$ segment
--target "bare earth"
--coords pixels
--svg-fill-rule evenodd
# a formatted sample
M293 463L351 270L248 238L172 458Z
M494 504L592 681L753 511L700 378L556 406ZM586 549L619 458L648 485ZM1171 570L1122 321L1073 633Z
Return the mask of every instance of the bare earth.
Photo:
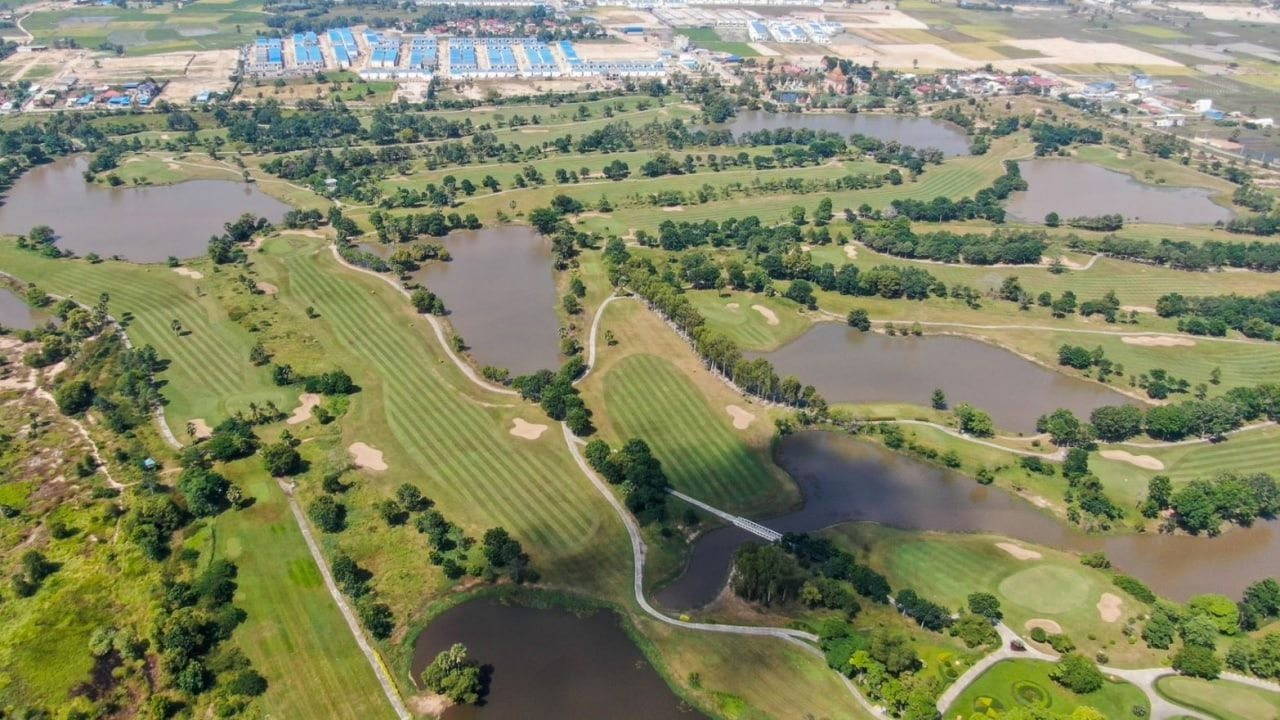
M1280 14L1273 10L1261 8L1248 4L1233 4L1174 2L1172 6L1185 11L1201 13L1206 19L1225 21L1246 21L1262 23L1280 23Z
M198 280L203 278L203 274L201 272L185 267L177 267L172 268L173 272L188 278Z
M755 419L755 415L736 405L731 404L725 406L725 410L730 416L735 429L743 430L748 428Z
M528 440L536 440L547 430L548 426L544 424L537 424L531 423L521 418L514 418L512 427L509 431L511 435Z
M1053 620L1041 618L1033 618L1025 622L1025 629L1029 631L1037 627L1043 628L1048 634L1062 634L1062 629L1060 624Z
M996 543L997 547L1019 560L1033 560L1042 558L1042 554L1038 551L1030 550L1009 542Z
M1145 469L1158 471L1165 469L1163 462L1156 458L1148 455L1135 455L1123 450L1104 450L1099 453L1104 458L1124 462Z
M212 434L212 429L203 418L193 418L190 422L194 430L194 437L198 439L209 438Z
M1046 57L1031 60L1035 64L1056 64L1063 65L1105 63L1110 64L1157 66L1181 67L1181 63L1141 50L1117 43L1101 42L1083 42L1060 37L1052 38L1008 40L1007 44L1023 49L1037 51Z
M844 254L850 259L856 259L858 254L856 246L851 245L846 245L844 248Z
M264 282L257 282L256 287L263 292L270 295L276 295L278 292L278 288L272 284Z
M1121 341L1126 344L1150 347L1188 347L1195 346L1196 342L1188 338L1161 336L1124 336Z
M768 325L775 326L779 324L779 319L774 311L762 305L756 304L751 307L761 314L765 319Z
M1097 607L1101 620L1108 623L1112 623L1116 622L1121 618L1122 612L1122 599L1117 595L1110 593L1103 593L1098 602Z
M356 465L361 468L377 471L385 471L388 467L384 461L382 451L372 447L363 442L355 442L350 445L348 449Z
M311 393L302 393L299 398L300 404L286 421L290 425L295 425L304 422L312 417L313 409L320 403L322 398L319 394Z
M1135 312L1149 314L1155 314L1156 312L1155 308L1147 306L1129 305L1122 305L1120 309L1126 312Z

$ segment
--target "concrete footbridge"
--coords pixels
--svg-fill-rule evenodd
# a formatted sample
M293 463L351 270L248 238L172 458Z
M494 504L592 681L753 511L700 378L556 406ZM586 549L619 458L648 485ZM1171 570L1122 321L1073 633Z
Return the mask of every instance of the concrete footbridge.
M745 518L728 513L678 491L669 489L670 494L705 511L714 515L731 524L770 542L779 541L782 537L782 533Z

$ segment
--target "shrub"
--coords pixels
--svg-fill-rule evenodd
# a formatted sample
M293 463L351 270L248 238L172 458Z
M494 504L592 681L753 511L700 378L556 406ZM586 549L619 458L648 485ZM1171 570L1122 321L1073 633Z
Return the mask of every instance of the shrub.
M1068 689L1078 694L1087 694L1099 690L1103 685L1105 678L1094 662L1077 654L1065 654L1057 665L1050 673L1052 679Z

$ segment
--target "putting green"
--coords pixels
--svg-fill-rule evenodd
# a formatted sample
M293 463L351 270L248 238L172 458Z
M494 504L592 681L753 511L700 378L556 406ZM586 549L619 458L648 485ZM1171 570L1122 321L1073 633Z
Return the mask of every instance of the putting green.
M1004 579L999 586L999 593L1035 611L1053 614L1067 612L1081 606L1090 601L1088 578L1077 570L1055 565L1041 565L1020 571Z

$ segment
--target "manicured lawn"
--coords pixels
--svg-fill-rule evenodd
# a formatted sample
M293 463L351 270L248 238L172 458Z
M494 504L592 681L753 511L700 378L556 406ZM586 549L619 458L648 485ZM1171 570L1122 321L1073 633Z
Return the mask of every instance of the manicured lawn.
M812 315L806 315L797 303L782 298L739 292L723 293L716 291L693 291L688 295L694 306L707 320L708 324L723 332L741 347L756 350L767 350L775 348L802 334L812 322ZM756 309L757 304L771 312L772 318ZM776 319L776 324L770 324L769 319Z
M1025 660L1002 661L992 667L959 696L943 716L988 716L1020 706L1049 710L1055 714L1068 715L1079 706L1089 706L1099 711L1110 720L1125 720L1131 718L1148 717L1150 703L1139 689L1128 683L1105 683L1102 689L1087 695L1078 695L1062 687L1049 677L1053 663ZM1139 716L1132 711L1140 707L1144 712Z
M1093 454L1090 459L1090 468L1111 488L1126 489L1125 498L1136 501L1145 497L1147 482L1155 474L1169 475L1176 486L1197 478L1211 478L1221 472L1230 471L1245 473L1269 472L1274 474L1280 465L1280 428L1268 427L1232 436L1218 443L1205 443L1164 448L1140 448L1116 446L1136 455L1146 455L1156 458L1165 466L1163 470L1147 470L1125 462L1109 460Z
M1157 691L1168 699L1201 711L1221 720L1275 720L1280 717L1280 693L1271 692L1250 686L1225 680L1208 681L1201 679L1183 676L1170 676L1158 680L1156 684Z

